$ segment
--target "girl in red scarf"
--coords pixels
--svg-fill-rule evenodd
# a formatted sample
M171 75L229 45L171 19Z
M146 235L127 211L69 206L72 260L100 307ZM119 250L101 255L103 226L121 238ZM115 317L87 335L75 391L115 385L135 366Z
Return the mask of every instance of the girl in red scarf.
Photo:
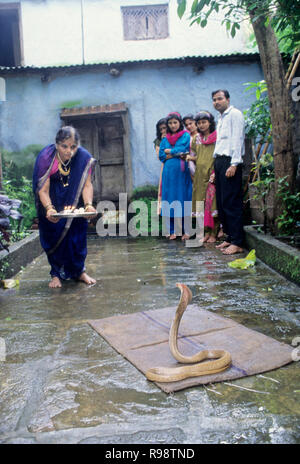
M205 231L204 242L212 243L215 242L220 224L217 218L218 213L216 207L216 203L214 177L213 165L214 161L213 156L216 139L215 121L213 115L207 111L200 111L195 117L198 131L198 135L193 140L191 146L191 154L189 159L194 160L196 164L193 186L192 207L193 215L197 215L197 202L204 203L204 229Z

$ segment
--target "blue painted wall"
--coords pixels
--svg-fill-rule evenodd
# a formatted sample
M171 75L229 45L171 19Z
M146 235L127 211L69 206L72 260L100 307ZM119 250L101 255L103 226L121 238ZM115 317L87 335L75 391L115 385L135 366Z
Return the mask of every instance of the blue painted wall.
M220 88L226 88L230 91L232 104L243 111L249 107L254 97L244 93L243 83L264 79L259 63L242 61L238 63L226 63L208 64L200 74L195 73L191 65L159 65L154 63L145 65L130 66L122 70L120 77L113 77L106 71L87 68L71 72L67 70L51 71L51 82L42 82L40 73L36 74L25 70L21 73L2 75L6 80L6 102L0 103L0 146L8 150L19 150L30 144L51 144L61 123L59 115L64 103L71 101L80 101L79 106L99 105L126 102L129 110L133 187L158 183L160 164L156 157L153 146L156 121L171 111L178 111L183 115L190 112L194 113L202 109L207 109L217 116L211 102L211 91Z

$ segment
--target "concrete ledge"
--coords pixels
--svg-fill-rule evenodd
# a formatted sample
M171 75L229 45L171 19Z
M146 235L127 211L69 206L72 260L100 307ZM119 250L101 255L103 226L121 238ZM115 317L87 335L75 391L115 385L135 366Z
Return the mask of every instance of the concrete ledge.
M256 251L256 256L273 269L291 281L299 285L300 285L300 252L296 249L276 239L270 235L262 233L257 231L257 226L244 226L246 246L249 250L254 248Z
M2 275L4 274L5 278L9 278L19 272L20 270L43 252L43 250L40 244L39 235L39 231L33 231L29 236L22 240L18 242L12 244L9 248L9 253L5 250L0 251L0 271Z

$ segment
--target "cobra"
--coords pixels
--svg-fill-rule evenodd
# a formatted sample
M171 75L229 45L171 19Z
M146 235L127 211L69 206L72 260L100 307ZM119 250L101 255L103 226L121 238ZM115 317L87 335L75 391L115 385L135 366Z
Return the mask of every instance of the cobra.
M192 292L185 284L177 283L176 286L181 290L181 295L179 303L176 310L169 334L169 345L171 353L176 360L187 365L172 368L166 367L157 367L149 369L146 373L147 380L158 382L170 382L182 380L187 378L213 374L221 372L230 367L231 363L231 356L229 352L225 350L216 349L202 350L192 356L185 356L181 354L178 348L178 332L181 319L188 305L192 300ZM204 361L208 359L213 359L210 361Z

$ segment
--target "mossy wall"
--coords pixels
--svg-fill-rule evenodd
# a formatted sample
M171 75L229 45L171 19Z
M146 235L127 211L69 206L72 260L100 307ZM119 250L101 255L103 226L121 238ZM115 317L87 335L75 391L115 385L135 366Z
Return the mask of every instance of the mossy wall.
M299 285L300 285L300 253L297 249L283 243L269 235L258 232L251 226L246 226L245 228L246 244L249 249L256 249L256 256L273 269L291 281Z

